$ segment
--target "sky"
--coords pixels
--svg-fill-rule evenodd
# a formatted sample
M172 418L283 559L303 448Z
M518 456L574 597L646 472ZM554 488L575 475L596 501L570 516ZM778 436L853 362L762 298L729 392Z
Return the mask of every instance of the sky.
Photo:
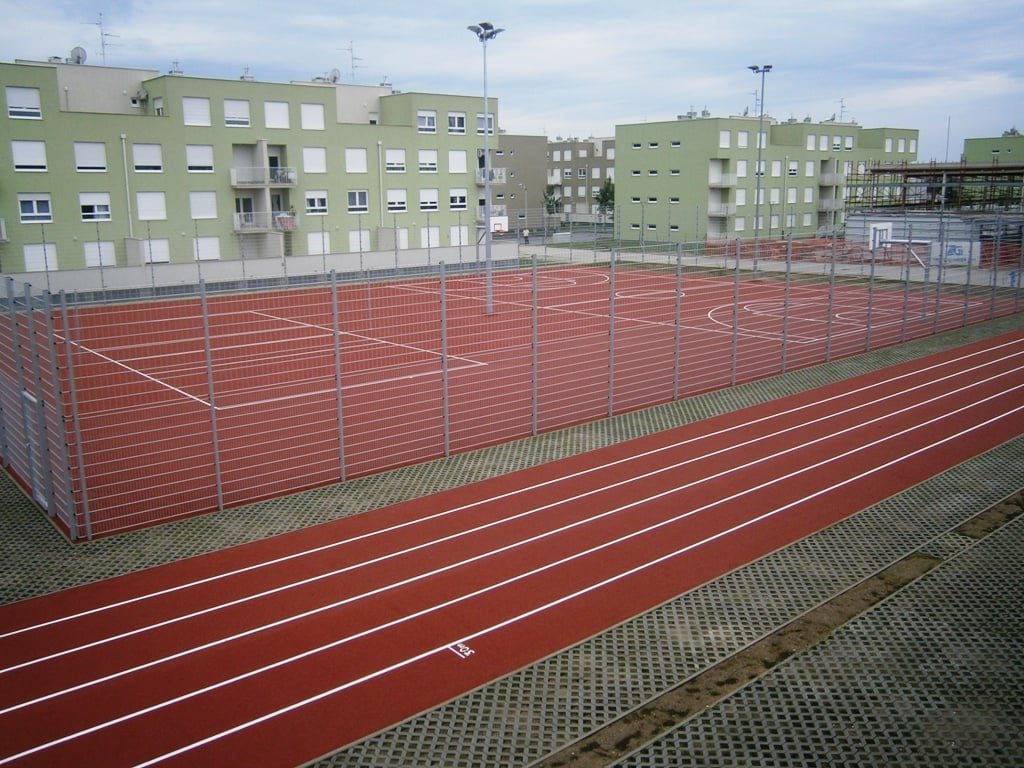
M259 81L284 82L324 77L337 70L341 82L368 84L390 83L396 90L475 95L483 92L483 49L467 26L486 20L505 30L487 45L487 91L499 104L499 128L509 133L558 137L613 137L616 124L671 120L691 110L722 116L759 113L761 77L747 67L773 65L764 79L764 113L773 119L852 120L864 127L916 128L920 131L919 160L959 161L965 138L998 136L1012 127L1024 132L1024 4L1017 0L728 0L713 2L686 0L492 0L486 3L394 0L385 4L336 0L313 5L264 0L241 3L216 0L39 0L27 14L22 0L0 0L6 22L0 29L2 60L66 58L77 45L87 52L87 63L168 71L176 64L186 75L235 79L247 72Z

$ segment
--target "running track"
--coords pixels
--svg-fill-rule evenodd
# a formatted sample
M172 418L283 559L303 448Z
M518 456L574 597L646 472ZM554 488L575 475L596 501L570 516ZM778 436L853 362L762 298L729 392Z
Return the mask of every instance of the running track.
M0 765L296 765L315 759L592 635L855 512L1020 434L1024 416L1024 331L788 398L333 523L0 608Z

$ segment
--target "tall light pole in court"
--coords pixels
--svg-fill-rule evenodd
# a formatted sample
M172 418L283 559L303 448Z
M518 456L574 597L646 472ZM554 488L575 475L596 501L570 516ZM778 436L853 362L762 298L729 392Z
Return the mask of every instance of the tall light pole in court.
M763 174L762 161L762 153L764 141L763 136L763 123L765 111L764 106L764 93L765 75L772 70L772 65L752 65L748 67L753 73L761 75L760 102L757 141L757 164L755 170L756 179L755 200L754 245L753 271L756 278L757 274L757 266L759 251L761 184L761 178Z
M491 127L489 117L487 83L487 44L497 36L503 29L494 27L490 22L481 22L466 28L476 35L482 45L483 57L483 115L484 149L482 169L484 176L485 255L485 310L487 314L493 313L492 256L491 207L491 177L489 147L489 138Z

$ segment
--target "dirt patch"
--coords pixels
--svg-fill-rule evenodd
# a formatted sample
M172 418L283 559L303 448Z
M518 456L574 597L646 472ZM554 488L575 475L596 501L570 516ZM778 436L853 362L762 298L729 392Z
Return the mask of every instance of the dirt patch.
M720 701L791 656L801 653L826 638L841 626L888 596L908 585L943 561L940 558L915 552L752 645L591 735L536 764L537 768L606 768L622 757L679 725L694 715ZM1019 493L1004 502L972 518L957 529L957 533L974 538L982 538L1024 512L1024 493Z

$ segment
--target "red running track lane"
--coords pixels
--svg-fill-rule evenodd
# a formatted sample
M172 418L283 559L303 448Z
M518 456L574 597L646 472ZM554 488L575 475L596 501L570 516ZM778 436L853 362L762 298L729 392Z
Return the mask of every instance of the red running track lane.
M209 766L237 765L290 766L313 760L604 630L845 517L1020 434L1024 416L1024 333L1016 333L720 417L310 529L0 608L0 765Z

